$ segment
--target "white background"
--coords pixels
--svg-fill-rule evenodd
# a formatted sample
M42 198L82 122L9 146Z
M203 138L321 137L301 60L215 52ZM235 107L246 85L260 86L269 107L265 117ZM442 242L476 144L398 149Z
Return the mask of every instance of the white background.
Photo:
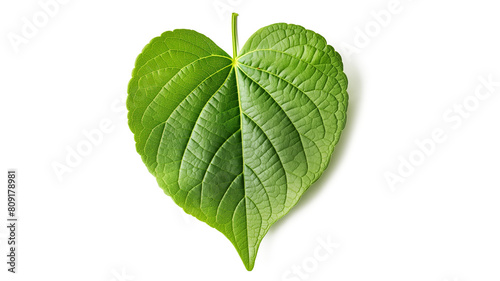
M488 94L480 79L500 80L500 4L490 0L459 1L401 0L391 5L391 0L283 1L260 0L148 1L126 1L68 0L43 23L43 8L34 0L2 1L0 5L1 163L0 217L6 217L6 170L17 167L19 176L19 260L16 278L7 272L5 263L7 228L0 227L1 280L72 280L133 281L184 280L283 280L486 281L500 280L500 86L493 87L490 95L479 100L474 93ZM349 85L350 100L347 126L326 172L286 217L271 228L261 245L254 270L247 272L230 242L219 232L185 214L164 194L135 151L133 137L126 124L124 100L135 59L149 40L167 30L186 28L200 31L231 54L230 13L238 11L240 47L259 27L278 22L296 23L321 34L342 54ZM68 153L87 141L83 131L97 131L103 121L112 126L81 160L58 178L53 165L67 165ZM18 45L11 43L12 36L23 36L24 18L33 23L35 15L38 27ZM431 138L435 129L444 134L434 148L427 142L427 151L418 148L416 142ZM320 245L319 239L338 244L330 253L321 248L322 260L313 254ZM390 173L401 178L391 187L385 177ZM412 161L416 167L397 172L404 161ZM466 102L463 118L456 112ZM377 22L375 14L387 16Z

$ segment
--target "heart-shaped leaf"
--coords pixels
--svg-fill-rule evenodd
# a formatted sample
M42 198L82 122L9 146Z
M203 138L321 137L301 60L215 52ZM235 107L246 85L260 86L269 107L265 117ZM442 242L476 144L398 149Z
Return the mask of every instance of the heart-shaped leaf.
M311 184L317 180L325 169L345 124L348 99L347 81L339 54L318 34L299 26L280 23L264 27L251 36L239 53L237 53L236 14L233 14L233 58L207 37L192 30L176 30L166 32L151 41L137 58L128 90L129 126L135 136L136 148L149 170L156 178L161 188L188 213L222 232L234 245L248 270L253 268L259 244L272 224L285 215L298 201Z

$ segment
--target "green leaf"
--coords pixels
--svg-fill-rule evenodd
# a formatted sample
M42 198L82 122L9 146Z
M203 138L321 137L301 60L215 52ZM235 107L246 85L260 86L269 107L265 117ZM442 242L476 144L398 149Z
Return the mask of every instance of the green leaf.
M148 169L156 178L160 187L186 212L222 232L233 244L248 270L252 270L260 243L272 224L288 213L312 183L318 179L328 164L335 146L345 125L348 96L346 91L347 81L339 54L319 34L296 25L279 23L262 28L252 35L237 55L236 13L233 17L233 58L207 37L193 30L169 30L151 41L137 58L128 90L129 126L135 137L136 147Z

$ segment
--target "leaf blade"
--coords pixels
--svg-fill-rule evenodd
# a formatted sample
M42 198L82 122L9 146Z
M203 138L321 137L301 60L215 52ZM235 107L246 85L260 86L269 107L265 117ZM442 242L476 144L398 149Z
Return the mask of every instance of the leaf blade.
M260 243L272 224L281 218L296 204L303 193L324 171L344 126L347 106L347 82L340 57L320 35L296 25L276 24L262 28L250 37L237 58L233 59L208 38L194 31L177 30L152 40L138 57L130 84L127 105L129 112L129 125L135 136L137 149L146 165L164 191L187 212L222 232L234 245L247 269L252 271Z

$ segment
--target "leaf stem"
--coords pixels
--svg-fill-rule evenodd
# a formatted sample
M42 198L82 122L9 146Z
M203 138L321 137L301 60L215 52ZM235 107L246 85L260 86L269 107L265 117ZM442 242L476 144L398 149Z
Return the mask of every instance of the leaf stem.
M234 60L237 56L238 50L238 43L237 24L237 18L238 14L236 13L232 13L232 20L231 24L232 28L232 38L233 54L233 58Z

